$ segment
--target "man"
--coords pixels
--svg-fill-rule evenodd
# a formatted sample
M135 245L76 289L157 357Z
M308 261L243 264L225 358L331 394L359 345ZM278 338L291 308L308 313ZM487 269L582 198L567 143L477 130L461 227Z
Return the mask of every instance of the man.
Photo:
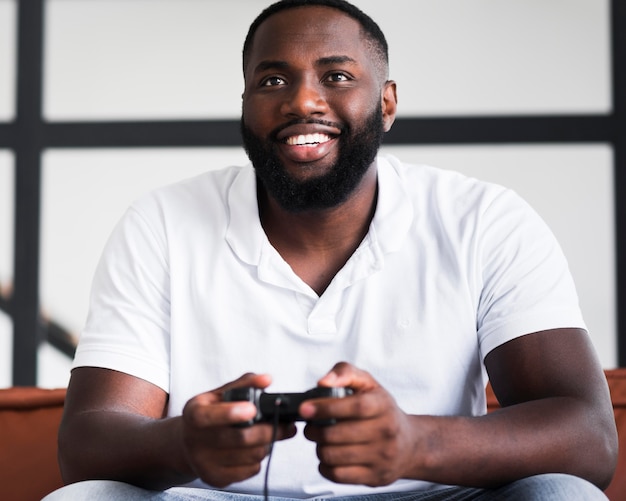
M222 169L159 191L134 204L111 238L96 276L90 315L78 349L60 433L60 462L65 482L74 484L51 496L114 499L241 499L265 492L287 498L385 495L384 499L605 499L600 489L609 483L616 459L616 434L607 386L582 321L572 281L557 243L536 214L508 190L427 167L408 166L377 153L384 132L390 130L396 114L396 84L388 78L387 45L375 22L343 0L287 0L270 7L253 23L244 46L243 140L254 167ZM275 392L302 392L315 386L351 388L349 397L306 400L297 410L307 426L261 422L247 426L258 410L251 401L225 401L226 390L250 387ZM485 416L485 372L504 409Z

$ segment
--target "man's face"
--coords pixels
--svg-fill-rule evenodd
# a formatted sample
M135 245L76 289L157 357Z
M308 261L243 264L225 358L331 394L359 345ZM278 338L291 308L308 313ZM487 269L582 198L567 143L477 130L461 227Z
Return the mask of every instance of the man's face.
M345 200L357 187L373 160L384 133L393 123L393 113L388 112L388 99L392 97L395 111L395 86L392 91L374 64L357 22L338 10L325 7L305 7L283 11L267 19L256 32L244 76L246 82L243 100L242 131L244 143L259 178L270 194L287 210L296 211L334 207Z

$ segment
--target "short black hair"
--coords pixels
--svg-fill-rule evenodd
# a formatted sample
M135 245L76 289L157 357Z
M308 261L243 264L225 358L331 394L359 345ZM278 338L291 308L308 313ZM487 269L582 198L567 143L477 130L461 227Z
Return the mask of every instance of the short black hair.
M383 75L387 75L389 61L387 41L382 31L375 21L362 11L350 3L344 0L280 0L263 10L253 22L250 27L243 46L243 70L246 68L254 36L258 28L266 19L279 12L289 9L308 6L324 6L337 9L343 12L358 22L361 26L361 30L364 35L365 39L369 42Z

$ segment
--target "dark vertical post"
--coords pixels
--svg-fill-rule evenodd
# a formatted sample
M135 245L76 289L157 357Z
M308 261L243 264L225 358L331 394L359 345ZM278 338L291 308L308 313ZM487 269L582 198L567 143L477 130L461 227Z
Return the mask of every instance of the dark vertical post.
M35 385L37 381L37 353L40 340L39 323L39 245L40 241L41 139L43 125L41 117L42 86L43 26L43 0L18 1L17 68L17 102L15 160L14 289L11 308L14 332L13 361L13 385Z
M612 58L613 131L614 163L616 234L617 297L618 327L618 365L626 368L626 94L626 3L622 0L612 0L611 4Z

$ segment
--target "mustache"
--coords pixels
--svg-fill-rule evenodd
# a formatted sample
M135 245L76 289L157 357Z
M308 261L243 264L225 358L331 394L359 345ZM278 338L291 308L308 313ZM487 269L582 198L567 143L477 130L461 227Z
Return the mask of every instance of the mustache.
M286 128L296 125L309 125L313 124L326 126L334 128L340 130L342 134L349 130L349 127L346 125L331 121L319 119L294 119L290 121L282 124L278 126L269 133L269 138L275 142L279 133Z

